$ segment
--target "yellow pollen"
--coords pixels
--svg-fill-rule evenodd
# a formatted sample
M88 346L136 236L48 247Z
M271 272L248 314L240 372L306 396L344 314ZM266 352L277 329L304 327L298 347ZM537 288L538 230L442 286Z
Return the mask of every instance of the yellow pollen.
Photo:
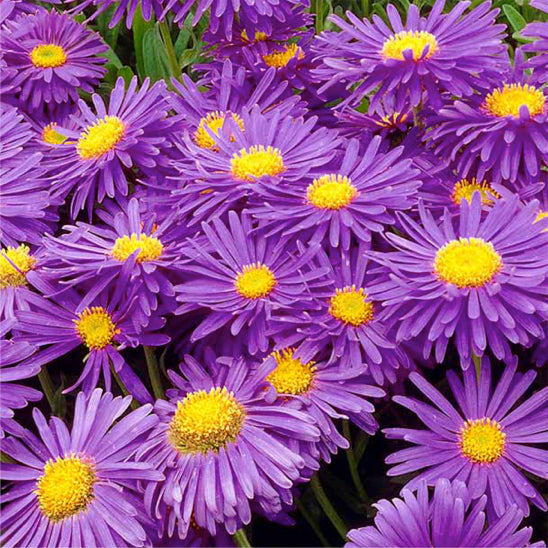
M481 196L481 203L485 206L492 206L495 200L500 198L500 196L486 181L480 182L482 183L477 182L475 178L470 179L472 180L463 179L455 184L451 195L451 199L455 205L460 206L462 199L466 199L471 204L473 192L479 192Z
M330 300L329 313L336 319L346 324L352 325L356 327L366 324L373 319L373 303L367 300L368 295L363 288L357 289L354 285L340 289L336 289L335 295Z
M56 124L57 123L53 122L44 127L42 134L42 138L44 143L51 144L63 144L67 139L67 137L55 131Z
M484 109L491 114L498 117L503 117L510 116L519 118L519 111L522 106L526 106L531 117L544 113L546 110L546 98L541 89L538 89L531 85L513 84L505 84L503 88L497 88L491 93L487 95L484 105Z
M403 114L403 116L400 112L396 112L392 114L387 114L380 119L375 122L375 124L381 127L388 128L392 128L397 126L398 122L403 123L407 120L407 114Z
M243 180L252 181L265 175L274 176L284 172L285 168L280 150L271 146L265 148L262 144L257 146L251 146L249 150L241 149L239 153L235 153L231 160L231 173L234 178Z
M84 343L90 350L103 348L112 343L113 338L120 333L110 315L104 308L99 306L99 307L86 308L82 313L78 314L78 320L74 320L78 334Z
M0 289L8 287L16 287L26 285L26 274L35 267L36 259L29 255L30 250L26 245L22 244L16 248L10 246L1 250L0 257Z
M548 217L548 211L540 210L537 215L535 221L536 222L537 222L547 217Z
M503 265L501 257L494 248L492 244L481 239L473 238L460 238L449 242L437 251L434 262L434 272L441 281L453 284L459 288L481 287L492 280L496 273L500 271Z
M276 390L280 394L287 394L296 395L305 393L309 390L313 381L315 368L314 362L302 363L300 359L292 357L296 349L293 348L287 348L272 354L276 361L277 367L265 378Z
M265 33L260 31L256 31L254 36L254 40L255 42L268 40L268 35ZM242 39L248 42L251 42L248 37L248 35L245 29L244 29L241 34Z
M80 157L87 160L88 159L97 158L101 156L114 148L116 144L120 142L125 133L125 125L118 117L106 115L103 119L100 119L92 125L88 126L82 133L77 144L77 151Z
M132 232L131 236L125 235L116 239L111 251L112 257L121 262L127 260L132 253L139 249L136 261L138 263L153 261L159 258L163 251L163 245L160 240L154 237L143 234L138 235Z
M281 50L275 51L269 54L266 54L262 57L265 64L271 67L280 68L287 66L290 60L297 56L297 59L301 60L300 59L304 58L304 54L301 48L295 44L289 44Z
M503 453L505 445L505 440L506 436L502 431L501 427L496 421L484 417L484 418L473 420L467 420L461 428L459 437L460 449L463 455L475 463L489 463L497 461Z
M217 150L218 148L214 140L206 130L206 127L216 135L218 136L220 131L224 124L227 114L216 111L207 114L206 116L201 119L198 127L193 136L195 142L200 148ZM231 113L232 118L238 125L243 132L244 130L244 126L242 118L235 113ZM233 136L231 136L231 142L235 140Z
M182 453L205 453L223 448L229 443L236 441L241 430L246 416L244 408L235 397L233 393L228 391L226 387L211 388L208 392L202 390L191 393L177 403L177 408L168 428L168 438L173 447Z
M86 509L94 497L93 487L96 480L96 475L92 463L74 455L70 455L63 458L59 457L55 460L51 459L46 463L43 474L37 481L37 488L36 493L41 512L50 520L56 522L77 514Z
M358 194L357 190L348 177L334 174L328 174L316 179L307 187L307 201L317 208L321 209L338 210L349 205Z
M249 265L244 266L241 272L237 276L235 280L235 286L238 293L245 298L252 300L260 298L269 295L277 283L275 276L267 266L259 263L254 263Z
M401 60L405 59L403 53L407 50L412 50L413 54L413 59L416 61L422 58L425 47L429 45L429 49L424 58L428 59L438 51L438 44L435 36L425 31L402 31L392 36L386 40L380 53L386 58Z
M64 50L61 46L54 44L42 44L33 48L30 54L30 58L33 65L40 68L53 68L63 66L66 62L67 56Z

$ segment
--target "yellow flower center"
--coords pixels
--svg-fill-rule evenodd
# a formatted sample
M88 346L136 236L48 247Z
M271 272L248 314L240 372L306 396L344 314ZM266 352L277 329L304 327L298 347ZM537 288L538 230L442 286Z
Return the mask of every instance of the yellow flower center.
M221 128L223 127L227 114L218 111L209 113L201 119L198 127L194 134L194 140L199 147L206 149L211 149L215 150L218 148L214 140L206 130L206 127L216 135L218 136ZM232 118L238 125L243 132L244 130L244 126L242 118L235 113L231 113ZM233 136L229 139L233 142L235 140Z
M254 37L254 41L256 42L261 41L265 41L268 39L268 35L265 33L260 31L256 31ZM246 30L244 29L241 34L242 39L248 42L250 42Z
M430 46L424 58L428 59L438 51L438 44L435 36L425 31L402 31L392 36L384 43L381 54L386 58L401 60L405 59L403 53L407 50L412 50L413 54L413 59L416 61L422 58L425 47Z
M322 209L338 210L349 205L354 198L359 194L356 188L348 177L334 174L328 174L316 179L307 187L307 201L317 208Z
M239 153L235 153L231 160L231 173L234 178L243 180L252 181L265 175L274 176L284 172L285 168L280 150L271 146L266 148L262 145L257 146L251 146L249 150L241 149Z
M153 261L159 258L163 251L163 245L160 240L154 237L143 234L138 235L134 233L129 236L125 235L116 239L111 251L112 257L121 262L127 260L129 256L137 250L140 250L135 261L138 263Z
M78 140L77 147L77 152L81 158L86 159L98 158L114 148L116 144L120 142L125 133L125 125L118 117L107 115L85 129Z
M434 272L440 280L453 284L459 288L474 287L479 287L491 282L495 274L499 272L503 265L501 257L494 248L492 244L481 239L473 238L460 238L449 242L437 251L434 263Z
M300 359L292 357L296 349L288 348L281 351L277 351L272 354L276 361L277 367L265 378L276 390L280 394L287 394L296 395L304 393L308 391L313 381L315 369L314 362L302 363Z
M470 204L474 192L479 192L481 196L481 203L485 206L491 206L495 200L500 198L500 195L495 191L492 188L486 181L479 183L474 177L470 180L466 179L459 180L455 185L451 195L451 199L455 205L460 206L462 199L466 199Z
M262 57L265 64L271 67L280 68L287 66L290 60L297 56L298 60L304 58L304 54L301 48L295 44L290 44L286 46L281 50L278 50L268 54L263 55Z
M548 211L540 210L537 215L535 221L536 222L537 222L547 217L548 217Z
M489 463L494 462L500 458L504 451L506 435L502 431L501 426L495 421L485 417L481 419L471 420L467 420L461 428L460 435L460 447L462 454L475 463Z
M30 54L30 58L33 65L40 68L52 68L59 67L65 64L67 59L67 56L64 50L61 46L54 44L42 44L33 48Z
M246 416L244 407L238 402L233 393L228 391L226 387L220 388L213 388L208 392L201 390L189 394L182 400L177 403L177 408L168 428L168 438L171 444L181 453L191 453L217 451L236 440L241 430Z
M406 121L408 116L405 114L402 115L400 112L394 112L396 113L384 115L381 119L375 121L375 124L381 127L388 128L392 128L397 126L398 122L402 123Z
M99 307L86 308L82 313L78 314L78 320L74 320L78 334L84 343L90 350L103 348L110 344L115 336L120 333L110 315L104 308L99 306Z
M86 509L94 497L93 486L97 479L93 465L80 457L72 455L63 458L59 457L55 460L51 459L46 463L43 474L37 481L37 488L36 493L41 512L50 520L56 522L74 515Z
M36 259L29 255L30 249L26 245L22 244L16 248L9 246L1 251L0 256L0 289L8 287L18 287L26 284L26 274L35 267Z
M489 113L495 116L500 117L512 116L518 118L521 106L526 106L531 116L535 116L545 112L546 102L546 98L541 89L538 89L531 85L513 84L505 84L503 88L497 88L492 93L488 94L485 100L484 107Z
M245 298L253 300L269 295L275 286L277 282L275 277L271 270L265 265L258 263L244 266L242 270L237 276L235 280L235 286L238 293Z
M336 289L335 295L330 300L329 313L335 318L346 324L352 325L356 327L366 324L373 319L373 303L367 300L368 295L363 288L358 289L353 285L350 287L346 287L342 289Z
M53 122L44 127L42 134L42 138L44 143L51 144L63 144L67 139L67 137L55 131L56 124L57 123Z

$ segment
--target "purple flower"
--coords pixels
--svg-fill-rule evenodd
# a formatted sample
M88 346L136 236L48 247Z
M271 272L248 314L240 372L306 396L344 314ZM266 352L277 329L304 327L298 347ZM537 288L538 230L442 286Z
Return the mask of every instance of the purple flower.
M548 79L548 22L534 22L527 25L520 33L522 36L537 39L534 43L523 45L523 50L527 52L536 53L537 55L529 60L528 65L534 69L534 75L539 85L545 83ZM531 0L531 6L548 13L548 0Z
M374 520L375 525L353 530L348 533L349 541L344 548L394 548L398 547L407 548L411 547L424 548L435 546L460 547L493 547L497 546L510 548L545 547L544 542L529 544L533 528L527 527L519 528L524 514L515 506L509 507L500 518L487 522L485 510L486 500L485 495L473 506L469 489L460 481L450 482L443 477L436 482L434 494L430 496L425 482L419 483L417 495L406 489L402 490L401 498L395 498L390 501L384 499L372 505L378 510Z
M543 388L524 401L520 399L536 376L536 372L517 373L517 358L506 366L493 392L491 384L491 368L488 358L483 358L479 381L473 367L463 372L464 386L455 371L447 371L447 381L460 411L433 386L417 373L411 373L410 380L430 401L432 405L408 396L394 396L393 401L411 410L427 426L427 430L403 428L388 428L383 431L389 439L402 439L416 445L390 454L385 461L392 466L387 475L394 476L424 470L405 486L413 491L423 479L431 486L440 478L457 479L467 484L472 500L488 494L488 508L500 517L511 505L517 505L524 515L529 515L529 501L544 511L548 505L523 472L548 480L548 451L533 446L548 442L548 387Z
M183 376L169 372L176 389L168 390L169 401L157 400L155 410L161 421L139 452L139 460L149 463L166 475L166 482L147 485L144 497L152 517L172 533L176 528L180 538L186 538L192 518L198 527L205 528L212 534L225 528L231 535L243 524L250 523L252 507L270 516L275 516L284 506L292 503L291 487L300 477L300 472L305 463L302 457L287 447L286 441L290 438L306 441L317 441L319 434L312 417L297 410L267 403L264 399L265 378L252 372L243 360L228 360L226 366L218 362L210 364L209 371L188 355L181 369Z
M548 240L546 219L535 222L538 212L538 201L522 206L517 197L497 201L486 215L482 215L481 194L475 191L470 204L462 199L460 217L456 219L447 211L440 223L420 204L420 225L402 213L400 220L407 237L387 233L388 240L398 249L394 252L378 253L375 257L391 271L390 282L392 288L386 287L387 303L394 305L391 316L397 323L397 341L416 339L422 344L425 360L434 348L435 358L441 364L448 344L451 339L458 350L463 368L469 367L473 354L480 357L488 348L498 359L508 361L512 356L510 342L528 346L542 336L541 320L546 313L548 258L545 252Z
M101 65L106 64L106 58L98 55L107 49L97 33L87 30L85 26L76 22L66 15L55 11L38 10L35 14L20 17L13 21L8 21L2 33L1 43L7 67L17 69L17 75L13 81L13 85L21 85L21 90L18 96L22 109L34 110L46 103L61 103L79 99L78 90L92 92L107 71Z
M102 546L143 546L148 543L144 525L149 525L141 498L136 489L138 480L157 481L164 477L145 463L135 463L134 454L147 434L157 423L157 417L151 414L151 405L145 405L123 417L131 402L131 397L115 397L97 388L88 398L80 392L76 399L73 424L70 432L62 419L53 416L48 423L39 409L33 409L33 416L40 438L21 427L18 436L4 439L1 450L15 460L14 464L2 463L2 479L12 482L12 488L4 491L2 498L5 503L2 513L3 532L1 540L3 546L48 546L52 547L79 546L89 547Z
M499 10L491 10L491 2L482 2L468 14L464 13L469 4L461 1L448 13L442 14L446 0L437 0L427 18L421 17L417 6L410 4L405 25L395 6L389 3L386 14L391 27L375 14L372 21L358 19L353 13L347 12L349 23L335 15L330 18L343 32L323 32L317 39L316 51L323 64L317 71L317 75L326 82L320 92L337 82L343 81L352 92L344 104L358 104L369 92L376 91L370 101L374 110L385 95L395 95L396 110L400 111L406 100L410 101L411 106L417 106L425 99L435 107L441 104L440 92L447 91L458 96L470 95L479 87L485 87L497 69L498 58L505 48L502 42L504 26L494 24Z

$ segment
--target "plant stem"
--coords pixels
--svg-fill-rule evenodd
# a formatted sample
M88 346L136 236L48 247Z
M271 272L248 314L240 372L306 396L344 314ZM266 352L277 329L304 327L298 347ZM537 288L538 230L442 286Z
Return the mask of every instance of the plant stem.
M38 378L44 393L51 409L53 413L56 406L55 405L55 390L50 376L45 365L38 374Z
M311 479L310 482L312 489L320 506L335 528L343 540L344 542L346 539L347 528L343 521L329 500L320 482L317 472Z
M352 444L352 440L350 430L350 425L348 420L343 420L343 433L350 444L349 448L346 451L347 458L352 479L355 487L362 502L368 502L369 498L366 492L358 472L358 468Z
M154 350L148 346L143 346L144 351L146 360L148 374L150 379L154 395L156 399L164 399L164 392L161 381L158 362L156 358Z
M158 23L162 38L165 45L169 63L169 70L172 76L179 79L181 72L180 66L175 51L173 43L171 37L170 30L168 24L166 20L165 20Z
M131 395L127 389L123 382L115 370L111 362L111 372L121 390L123 395L126 396ZM140 406L138 402L132 396L132 400L130 406L133 409L138 409Z
M320 529L318 525L310 513L302 503L300 499L295 500L297 508L300 512L312 529L316 535L322 546L329 548L330 544Z
M251 545L248 539L244 528L240 528L242 529L237 530L232 537L235 542L236 545L242 548L251 548Z
M472 352L472 357L474 364L477 378L478 384L480 383L481 371L481 357L477 356Z

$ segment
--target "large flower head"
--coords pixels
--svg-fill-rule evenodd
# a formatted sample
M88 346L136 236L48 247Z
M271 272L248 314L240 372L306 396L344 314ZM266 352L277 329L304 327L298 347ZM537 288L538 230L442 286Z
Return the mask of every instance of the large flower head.
M209 364L209 370L188 355L181 369L183 377L173 372L169 374L176 388L168 392L169 401L158 400L154 409L161 422L139 450L139 459L152 465L166 475L166 481L160 484L151 484L146 487L145 496L152 517L165 522L171 533L176 529L181 538L185 538L192 521L212 534L224 528L230 533L251 520L251 500L255 508L272 515L282 510L283 504L290 504L292 500L290 489L299 478L305 463L302 457L287 447L288 438L310 441L317 441L319 433L311 416L297 410L267 403L264 398L266 384L263 376L252 372L244 360L229 360L226 366Z
M2 443L2 451L12 459L13 463L2 463L2 479L11 482L12 487L3 491L2 500L5 504L2 513L3 532L1 538L2 545L10 548L20 546L44 546L55 547L78 546L93 547L97 546L138 547L147 545L147 536L143 526L148 523L142 500L136 489L138 480L159 481L164 477L145 463L135 463L135 452L158 419L151 413L151 405L145 405L123 417L131 402L131 397L115 397L97 388L88 398L82 392L77 395L72 426L70 432L63 420L53 416L48 422L37 408L32 411L39 437L21 427L18 437L5 438Z
M524 51L537 54L530 59L528 63L534 70L534 77L540 86L548 80L548 22L534 22L527 25L520 33L522 36L535 39L532 43L523 46ZM531 6L548 13L548 0L531 0Z
M524 514L515 506L508 508L500 518L487 522L485 509L486 497L482 497L478 503L474 504L469 490L464 483L457 481L451 482L443 478L436 481L434 493L430 496L425 482L421 482L416 494L407 489L403 489L401 497L390 500L381 500L373 505L378 511L374 519L374 525L352 530L348 534L349 541L344 548L427 548L433 546L464 547L489 547L500 546L517 548L534 547L540 548L545 546L544 542L529 543L533 531L531 527L519 528Z
M425 100L436 106L441 103L440 92L447 91L458 96L470 95L477 86L485 86L497 68L498 56L504 49L501 39L503 35L504 26L494 24L498 10L491 10L491 2L482 2L471 12L465 13L469 2L459 2L450 12L443 14L446 0L436 0L428 16L421 18L418 6L411 4L408 9L407 22L403 23L395 6L389 3L386 13L390 27L377 15L373 15L372 21L362 20L347 11L348 23L336 15L330 18L342 31L322 33L317 40L317 53L324 63L316 72L326 83L319 91L337 82L343 81L351 91L349 98L343 102L357 104L370 92L375 91L370 106L375 107L386 94L395 95L398 111L407 99L415 107Z
M472 355L482 356L487 348L499 359L508 360L511 356L510 342L527 346L542 336L541 322L546 310L548 259L545 251L548 244L545 219L535 222L538 212L538 201L523 207L517 197L499 201L483 216L480 192L475 192L470 203L462 200L460 216L456 222L448 211L439 222L420 204L420 225L402 213L400 219L407 236L386 234L398 251L376 255L390 271L391 289L387 288L390 302L395 305L392 316L398 322L397 341L415 339L423 344L425 360L434 348L437 362L443 361L448 343L453 340L465 369L471 363Z
M411 448L403 449L388 456L386 462L393 466L387 473L392 476L423 470L405 486L409 489L415 489L423 479L432 485L440 478L455 479L465 482L473 499L488 494L488 507L499 517L510 507L516 504L525 516L529 514L529 502L545 511L548 507L543 497L535 488L524 472L544 479L548 479L548 451L534 446L544 442L548 433L548 386L522 401L521 398L534 380L537 372L529 371L523 374L517 372L517 358L504 368L498 384L492 390L491 367L488 359L484 357L478 376L473 367L463 372L464 384L455 372L448 371L447 380L458 409L433 386L417 373L411 373L410 380L429 399L430 403L406 396L394 396L393 401L411 410L427 426L426 430L406 428L388 428L383 431L391 439L402 439L415 445Z
M107 49L97 33L92 32L66 15L53 10L49 12L41 9L34 14L23 16L8 22L2 36L1 42L5 60L9 68L17 69L17 75L13 81L13 85L22 85L18 97L21 107L30 110L35 110L44 103L61 103L79 99L78 90L92 92L107 70L103 66L106 62L106 58L99 55Z

